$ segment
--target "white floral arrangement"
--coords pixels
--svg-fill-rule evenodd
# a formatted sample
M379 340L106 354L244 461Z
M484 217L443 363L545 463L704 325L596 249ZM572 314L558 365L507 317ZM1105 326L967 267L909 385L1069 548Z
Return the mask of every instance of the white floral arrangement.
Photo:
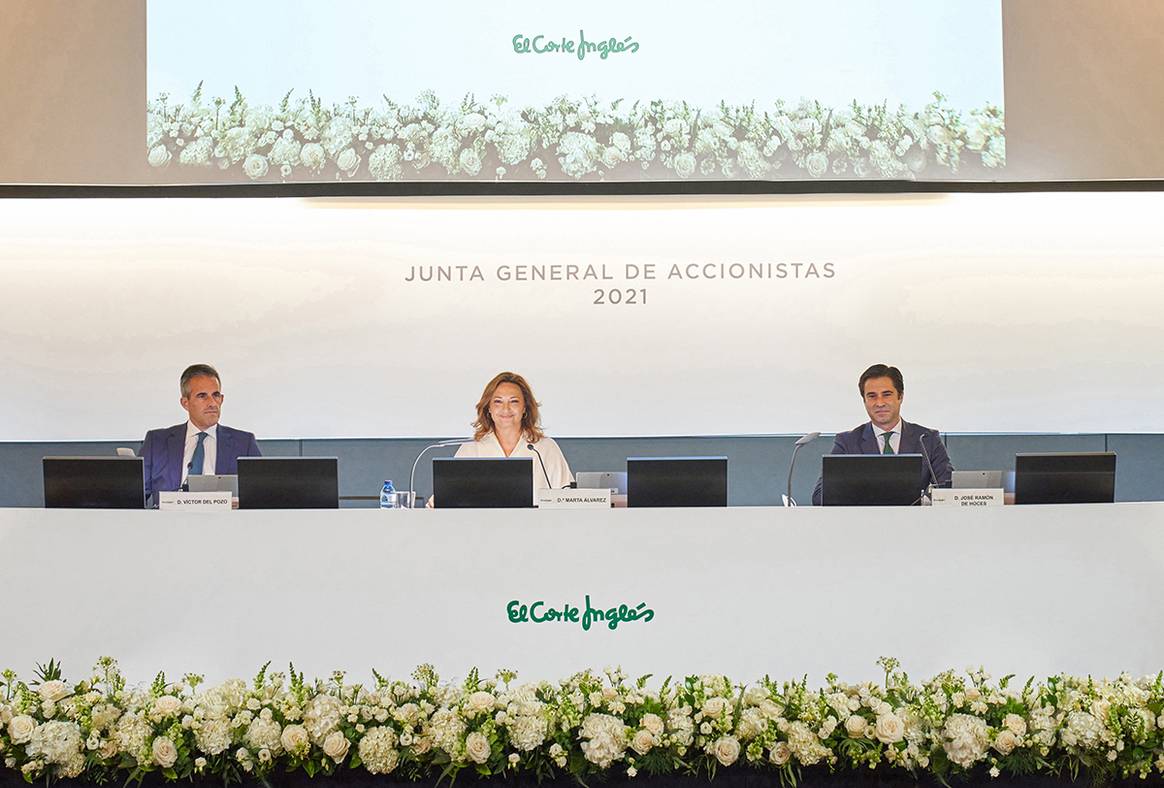
M162 673L148 686L130 688L113 658L101 658L88 678L74 684L64 682L56 662L38 668L36 680L26 683L9 670L0 675L0 772L20 773L27 781L83 777L96 783L137 781L154 772L169 780L209 777L228 783L301 770L311 777L356 769L406 780L453 778L464 769L484 777L529 776L540 780L569 775L583 781L591 776L685 774L714 776L717 769L735 766L770 772L785 786L795 786L806 766L837 773L874 770L945 779L964 774L1088 776L1098 780L1164 775L1164 676L1094 680L1061 675L1016 686L1009 675L994 683L984 671L944 672L920 684L912 684L895 659L883 658L884 683L845 684L831 674L822 689L809 689L806 681L741 685L719 675L691 676L650 690L647 676L630 682L620 669L580 672L560 682L517 683L512 670L482 679L474 669L462 683L442 683L431 666L420 666L408 681L388 679L373 670L374 684L350 683L343 672L310 682L292 666L286 674L262 669L249 684L238 678L209 688L197 674L172 683Z
M422 93L415 105L402 105L385 97L381 108L362 107L355 99L328 107L312 94L292 102L290 91L278 106L252 106L237 88L233 100L204 97L200 84L187 103L172 104L165 93L148 104L147 161L155 168L173 166L239 171L253 180L457 180L626 180L864 178L909 179L954 175L972 157L987 171L1005 166L1005 124L1002 110L991 104L963 115L949 106L940 92L920 111L854 103L843 109L805 100L793 107L777 102L770 109L722 104L710 109L672 101L626 102L561 97L545 107L517 108L499 95L484 103L468 95L458 107L444 106L432 92Z

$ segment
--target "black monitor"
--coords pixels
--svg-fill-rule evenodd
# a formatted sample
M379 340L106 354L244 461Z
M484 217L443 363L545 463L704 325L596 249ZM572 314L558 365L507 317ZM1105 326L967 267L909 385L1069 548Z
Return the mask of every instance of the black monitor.
M919 502L925 477L923 473L923 457L919 454L897 454L893 455L825 455L822 459L822 506L910 506Z
M627 507L727 507L727 457L629 457L627 461Z
M533 457L485 458L433 458L433 492L435 508L533 508Z
M338 460L334 457L239 457L238 462L239 509L337 509L339 504L338 483Z
M1115 497L1116 452L1088 452L1084 453L1020 453L1015 455L1015 504L1112 503Z
M145 509L143 461L141 457L43 457L44 507L52 508Z

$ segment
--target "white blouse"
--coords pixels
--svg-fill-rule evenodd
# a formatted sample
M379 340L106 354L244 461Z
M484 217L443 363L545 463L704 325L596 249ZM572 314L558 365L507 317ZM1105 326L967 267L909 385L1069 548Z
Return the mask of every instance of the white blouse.
M532 488L536 499L537 491L549 487L553 489L565 488L574 481L574 477L558 444L551 438L545 437L533 444L545 465L545 473L536 453L527 448L527 442L523 437L508 457L532 457ZM456 457L476 457L489 458L506 456L494 432L489 432L478 441L462 444L456 453ZM550 481L547 486L547 475Z

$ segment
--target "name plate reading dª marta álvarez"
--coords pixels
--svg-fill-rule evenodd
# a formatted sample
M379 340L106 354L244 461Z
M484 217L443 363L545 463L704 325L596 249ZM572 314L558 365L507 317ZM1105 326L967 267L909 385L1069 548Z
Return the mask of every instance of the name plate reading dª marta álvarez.
M542 489L537 491L537 504L539 508L552 509L599 509L611 507L612 495L611 490L607 488L599 489Z

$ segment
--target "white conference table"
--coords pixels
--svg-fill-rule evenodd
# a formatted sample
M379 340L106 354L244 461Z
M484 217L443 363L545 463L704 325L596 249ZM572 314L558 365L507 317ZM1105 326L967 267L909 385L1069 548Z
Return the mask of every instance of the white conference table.
M880 678L877 657L895 655L916 680L944 669L983 665L997 675L1154 673L1164 667L1164 503L1030 507L869 509L773 508L591 510L239 511L216 513L0 509L0 665L30 677L34 664L53 657L64 661L66 676L80 677L100 654L117 656L130 679L148 681L159 670L203 673L211 680L252 675L267 659L323 677L336 668L367 680L372 669L404 677L419 663L433 663L445 678L462 677L471 666L518 669L523 679L560 679L579 669L619 664L630 674L726 673L737 681L804 676L817 683L831 670L849 681ZM644 604L654 615L609 628L602 622L510 622L509 603L584 606L588 594L595 609Z

